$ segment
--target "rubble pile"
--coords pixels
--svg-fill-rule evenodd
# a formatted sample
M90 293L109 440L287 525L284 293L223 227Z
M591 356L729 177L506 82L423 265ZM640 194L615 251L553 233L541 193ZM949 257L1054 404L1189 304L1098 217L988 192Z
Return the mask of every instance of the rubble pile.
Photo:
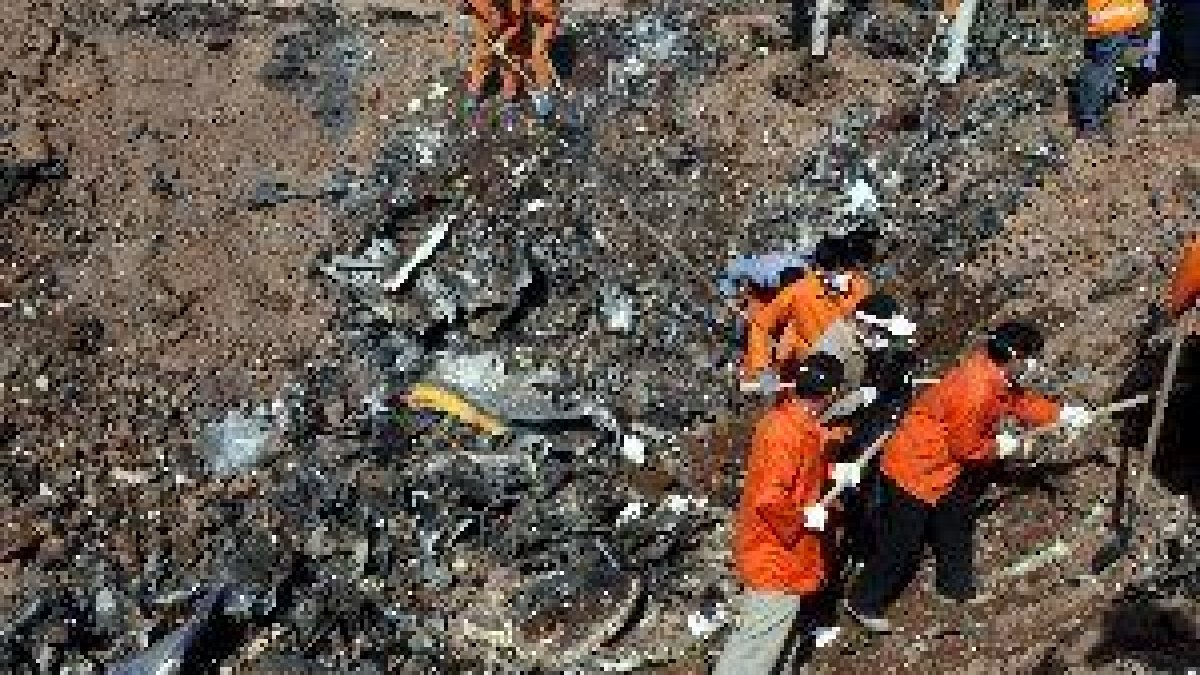
M927 98L897 60L874 64L855 43L880 44L870 22L834 49L847 55L830 96L798 106L794 90L772 84L787 58L717 39L712 16L681 2L608 17L570 16L566 26L578 52L562 126L537 134L475 135L449 115L448 51L415 19L368 28L322 10L261 32L232 15L182 14L164 36L90 35L65 77L75 83L99 72L106 122L88 107L68 129L71 173L62 184L35 186L1 212L24 258L17 274L0 278L12 347L4 354L3 497L7 526L0 534L0 666L12 672L410 673L635 671L669 663L699 673L727 623L736 588L727 561L740 453L750 417L732 392L736 327L715 283L730 254L809 247L824 235L870 226L887 233L889 256L875 275L910 303L931 365L947 361L991 318L1032 312L1053 317L1051 370L1092 401L1112 397L1126 354L1101 371L1095 358L1134 333L1136 310L1163 281L1164 261L1189 223L1182 190L1161 181L1194 147L1195 124L1163 113L1160 127L1121 130L1129 140L1107 159L1067 142L1060 62L1016 65L1006 56L951 97ZM1020 579L994 613L1025 631L1038 659L1050 651L1020 608L1038 594L1066 609L1041 561L1065 550L1054 538L1081 526L1105 486L1095 469L1063 470L1069 498L1058 508L1045 494L996 496L988 528L989 580ZM906 643L824 659L828 672L868 672L932 657L942 634L930 629ZM802 120L758 146L725 122L754 106L768 120ZM921 39L896 36L886 56L919 64ZM1177 593L1189 573L1180 565L1145 585ZM1152 208L1171 230L1121 223ZM157 75L134 67L138 49L160 56ZM1101 190L1095 166L1118 172L1121 190ZM1085 212L1080 194L1108 194L1108 210ZM1077 294L1055 291L1043 270L1074 280ZM121 125L133 127L118 151L104 145ZM949 670L973 658L963 651L936 661ZM1033 541L1052 555L1013 559ZM1093 364L1105 379L1076 376L1078 364ZM124 173L112 170L111 152L131 157ZM995 658L1002 641L990 640L977 658ZM1143 180L1154 186L1131 195L1125 182ZM863 82L879 85L865 96L849 92Z

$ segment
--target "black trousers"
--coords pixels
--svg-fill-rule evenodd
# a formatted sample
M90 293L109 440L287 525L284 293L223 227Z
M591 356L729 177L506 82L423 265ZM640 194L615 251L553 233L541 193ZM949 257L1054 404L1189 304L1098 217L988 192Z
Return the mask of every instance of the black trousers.
M975 519L973 504L976 491L968 480L960 478L949 493L932 506L909 494L885 475L881 482L881 508L877 526L877 539L875 549L851 589L849 600L856 610L877 617L911 580L919 564L924 542L928 540L932 544L936 563L936 584L939 593L949 598L968 599L974 595L973 542Z
M1176 81L1181 96L1200 95L1200 4L1194 0L1170 0L1164 4L1161 23L1161 48L1160 67L1166 77Z
M807 48L811 45L812 35L812 26L815 16L816 0L791 0L791 33L795 47L802 50ZM851 12L858 13L867 11L870 5L869 0L850 0L844 4Z

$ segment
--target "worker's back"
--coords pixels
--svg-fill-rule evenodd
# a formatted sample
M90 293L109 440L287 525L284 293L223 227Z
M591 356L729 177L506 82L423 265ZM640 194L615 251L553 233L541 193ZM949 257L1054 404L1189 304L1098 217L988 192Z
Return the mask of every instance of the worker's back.
M828 560L824 534L802 530L795 542L782 542L770 520L771 514L798 519L802 508L819 500L823 483L829 473L829 459L825 449L826 434L813 414L795 401L781 402L767 412L756 426L748 457L743 497L739 506L735 536L735 561L739 575L746 586L758 590L809 593L819 590L824 583Z
M1200 238L1196 238L1185 247L1173 280L1169 294L1168 302L1171 312L1177 316L1181 315L1188 309L1195 306L1200 297Z
M885 448L882 465L884 473L912 494L932 504L944 495L961 471L963 462L988 460L993 456L995 448L994 436L996 423L1008 413L1030 424L1044 424L1052 422L1058 414L1058 405L1032 392L1011 388L1002 368L991 360L982 349L972 354L918 396Z

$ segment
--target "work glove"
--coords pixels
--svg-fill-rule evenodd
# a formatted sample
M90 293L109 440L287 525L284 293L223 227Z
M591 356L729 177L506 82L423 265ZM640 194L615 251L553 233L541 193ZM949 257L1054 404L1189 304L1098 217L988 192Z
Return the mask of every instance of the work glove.
M861 481L861 468L857 463L851 462L845 463L836 463L833 468L833 478L836 484L840 487L848 486L853 487L857 486Z
M491 49L494 54L498 56L503 57L507 55L506 50L506 40L502 37L493 42Z
M916 333L918 326L903 315L897 314L890 319L887 331L892 335L898 337L912 337Z
M863 406L870 406L878 397L878 388L867 386L859 387L859 393Z
M828 275L827 282L831 288L840 293L845 293L850 290L851 276L845 273L837 273Z
M1063 405L1060 410L1059 421L1073 430L1078 431L1090 425L1093 421L1094 416L1091 410L1082 406Z
M827 508L819 504L803 508L804 525L808 529L822 531L825 527L828 516Z
M1019 436L1005 432L996 435L997 455L1001 458L1006 458L1016 453L1021 448L1021 440Z

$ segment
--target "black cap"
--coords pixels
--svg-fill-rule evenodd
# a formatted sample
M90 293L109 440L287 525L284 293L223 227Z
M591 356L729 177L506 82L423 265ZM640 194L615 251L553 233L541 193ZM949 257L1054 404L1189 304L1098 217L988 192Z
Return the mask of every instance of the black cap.
M879 230L872 228L860 228L841 235L828 235L814 247L813 255L814 261L819 268L827 270L861 268L869 266L876 261L879 242L882 236Z
M780 365L780 376L785 381L795 382L795 393L800 396L817 396L828 395L844 383L844 368L840 360L831 354L817 353L809 356L802 361L790 360Z
M1040 330L1033 323L1022 321L1009 321L998 326L990 333L987 344L988 355L994 361L1001 364L1006 364L1017 358L1026 358L1037 355L1042 351L1044 344L1044 338Z
M894 297L884 293L874 293L862 299L855 307L855 312L860 312L878 319L887 320L900 313L900 308L899 304Z

